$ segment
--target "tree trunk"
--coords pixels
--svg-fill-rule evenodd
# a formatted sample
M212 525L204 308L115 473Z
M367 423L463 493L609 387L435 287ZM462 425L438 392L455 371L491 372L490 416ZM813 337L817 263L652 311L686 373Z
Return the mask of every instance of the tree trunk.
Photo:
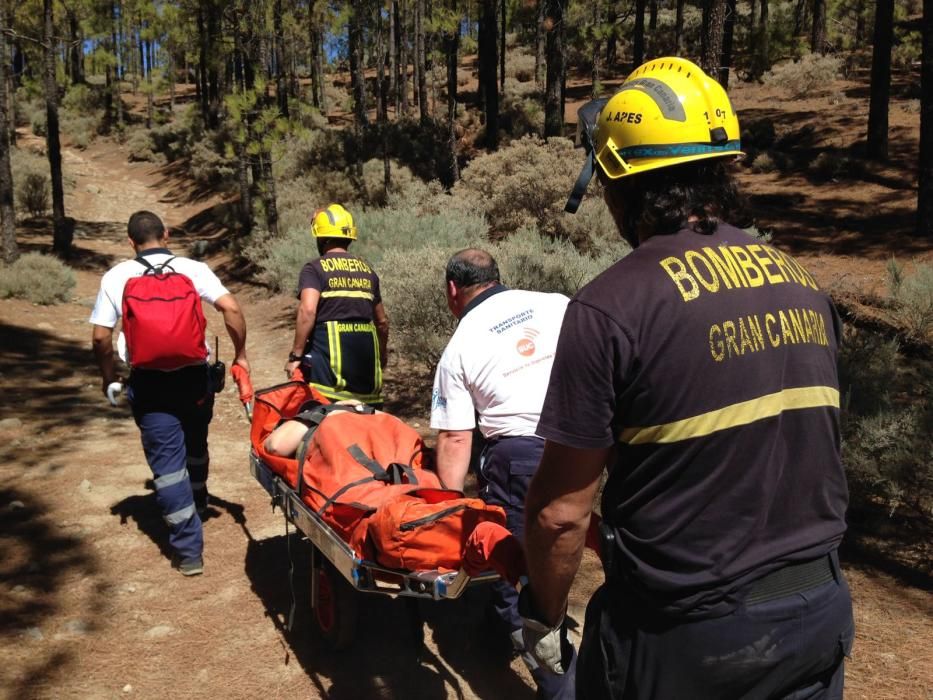
M644 61L645 55L645 18L646 0L636 0L635 5L635 12L633 38L633 63L632 68L634 69L641 65Z
M402 114L407 118L410 110L408 83L409 50L407 34L407 15L405 11L405 4L404 0L397 0L396 7L398 12L397 23L398 34L397 39L399 43L400 50L399 54L400 58L399 63L400 74L398 83L399 93L399 100Z
M878 160L885 160L888 156L888 118L891 70L891 56L893 37L894 0L877 0L876 7L869 110L867 157Z
M479 82L485 110L486 145L489 150L496 150L498 146L498 84L496 75L498 62L497 57L496 0L482 0L482 13L479 26Z
M592 64L591 69L591 99L596 99L600 90L600 69L601 43L598 33L591 41L591 60ZM593 23L594 29L598 29L602 22L601 3L595 1L592 6L593 12Z
M719 74L719 82L724 88L728 87L730 69L732 65L734 30L736 20L737 6L737 0L726 0L727 8L727 13L724 27L721 66Z
M282 0L274 0L273 7L273 53L277 104L281 115L286 118L289 114L288 105L288 90L284 44L284 38Z
M800 36L803 32L808 13L807 10L807 0L797 0L794 12L794 36Z
M500 34L499 57L499 78L500 92L504 93L505 89L506 42L506 15L507 13L506 0L500 0Z
M44 48L44 81L47 122L47 153L50 166L50 173L52 196L53 224L53 251L65 258L70 253L73 234L72 227L67 224L65 217L58 107L58 87L56 79L56 60L55 29L53 13L53 0L44 0L43 6L44 10L43 36Z
M8 83L10 66L5 33L0 30L0 260L10 264L19 257L19 251L15 234L14 187L11 165L9 132L10 128L9 88Z
M85 82L83 62L83 44L79 21L76 13L72 11L68 13L69 35L70 33L69 59L70 77L72 84L81 84Z
M535 42L535 83L540 86L544 84L544 78L543 74L545 62L545 39L546 35L545 22L545 10L547 0L538 0Z
M933 0L923 0L923 20L921 24L922 42L921 79L920 149L919 154L917 234L929 240L933 239Z
M763 75L765 71L770 70L770 50L769 43L770 39L769 22L769 0L760 0L760 16L758 25L759 35L757 57L755 61L755 67L753 72L756 78Z
M396 28L397 18L397 0L391 0L388 13L389 27L388 53L389 59L389 74L388 78L389 82L388 92L389 100L393 102L395 111L396 118L398 118L399 109L398 98L398 46L396 38L398 33Z
M209 110L208 126L212 129L218 129L223 96L220 67L221 63L220 41L221 37L220 25L221 15L216 3L212 2L209 5L206 21L208 40L208 64Z
M547 64L545 94L545 136L561 136L563 132L563 113L561 109L564 68L565 59L563 49L563 0L547 0L545 26L547 30L546 41L546 58Z
M650 0L649 5L649 18L648 27L649 31L653 33L657 28L658 6L658 0Z
M676 53L679 55L683 53L684 45L683 29L684 23L684 8L685 0L676 0L675 29L675 41Z
M719 72L719 65L722 54L725 17L726 17L726 0L707 0L708 16L704 34L701 61L701 67L708 76L715 77Z
M825 0L813 0L812 11L811 44L811 52L822 54L825 50L825 39L826 7Z
M360 7L354 7L351 11L348 23L348 43L352 97L354 105L353 111L356 124L361 130L367 123L367 114L364 76L361 13Z
M422 125L426 125L430 120L430 115L428 111L428 100L426 82L426 46L424 20L425 4L424 0L416 0L415 19L416 63L416 70L420 121Z
M122 76L121 48L119 40L119 17L122 12L122 8L119 3L112 1L110 5L112 27L111 25L114 56L114 70L112 99L116 110L116 122L119 130L123 127L124 120L124 116L121 92Z
M264 148L260 153L260 168L262 175L262 186L260 190L265 211L266 227L269 232L273 237L277 237L279 233L278 226L278 215L276 197L276 185L274 175L272 168L271 156Z
M207 66L209 58L208 55L209 51L203 4L198 2L198 8L196 16L196 20L198 35L198 49L199 53L198 64L198 93L200 110L202 119L206 125L209 121L209 113L210 109L209 100L209 90L207 84Z
M459 172L457 148L456 119L458 83L458 60L460 29L460 18L456 15L457 5L456 0L452 0L452 10L455 16L455 22L451 31L445 34L444 40L447 63L447 106L448 128L448 142L450 162L450 186L457 182L460 176Z

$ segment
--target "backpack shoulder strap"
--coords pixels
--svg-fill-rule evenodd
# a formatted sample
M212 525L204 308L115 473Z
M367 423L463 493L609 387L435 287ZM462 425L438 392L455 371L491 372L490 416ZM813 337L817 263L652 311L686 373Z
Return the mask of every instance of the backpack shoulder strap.
M176 272L170 264L178 256L172 256L157 265L154 265L147 260L144 255L138 255L135 259L135 261L140 263L146 268L146 272L143 274L157 274L167 269L172 272Z

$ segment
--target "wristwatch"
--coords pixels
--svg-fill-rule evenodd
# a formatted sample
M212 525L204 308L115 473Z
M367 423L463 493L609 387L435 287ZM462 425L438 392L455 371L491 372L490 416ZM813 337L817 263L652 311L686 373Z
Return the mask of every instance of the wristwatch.
M291 362L300 362L302 359L302 355L298 355L292 352L290 352L288 356L288 361Z

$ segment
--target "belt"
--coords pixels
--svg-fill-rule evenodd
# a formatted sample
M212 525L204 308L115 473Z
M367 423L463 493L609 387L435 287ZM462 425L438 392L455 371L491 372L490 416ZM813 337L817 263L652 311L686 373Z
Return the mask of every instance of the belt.
M745 604L750 605L765 602L810 589L836 579L830 554L817 559L801 563L790 564L768 574L752 583L745 598Z

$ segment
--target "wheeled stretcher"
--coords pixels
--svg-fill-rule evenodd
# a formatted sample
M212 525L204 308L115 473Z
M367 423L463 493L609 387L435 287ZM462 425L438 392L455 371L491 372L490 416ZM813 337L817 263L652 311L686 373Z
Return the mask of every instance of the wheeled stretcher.
M345 648L353 639L356 616L356 592L437 600L458 598L468 586L496 580L499 575L491 571L472 576L461 568L457 570L441 567L435 569L411 570L384 566L363 551L353 547L327 519L309 505L307 493L300 493L301 470L295 462L265 452L262 442L280 421L293 417L312 392L304 383L290 382L258 391L253 399L250 464L251 473L271 497L273 507L280 507L287 520L309 540L312 546L311 577L311 603L314 618L323 638L334 648Z

